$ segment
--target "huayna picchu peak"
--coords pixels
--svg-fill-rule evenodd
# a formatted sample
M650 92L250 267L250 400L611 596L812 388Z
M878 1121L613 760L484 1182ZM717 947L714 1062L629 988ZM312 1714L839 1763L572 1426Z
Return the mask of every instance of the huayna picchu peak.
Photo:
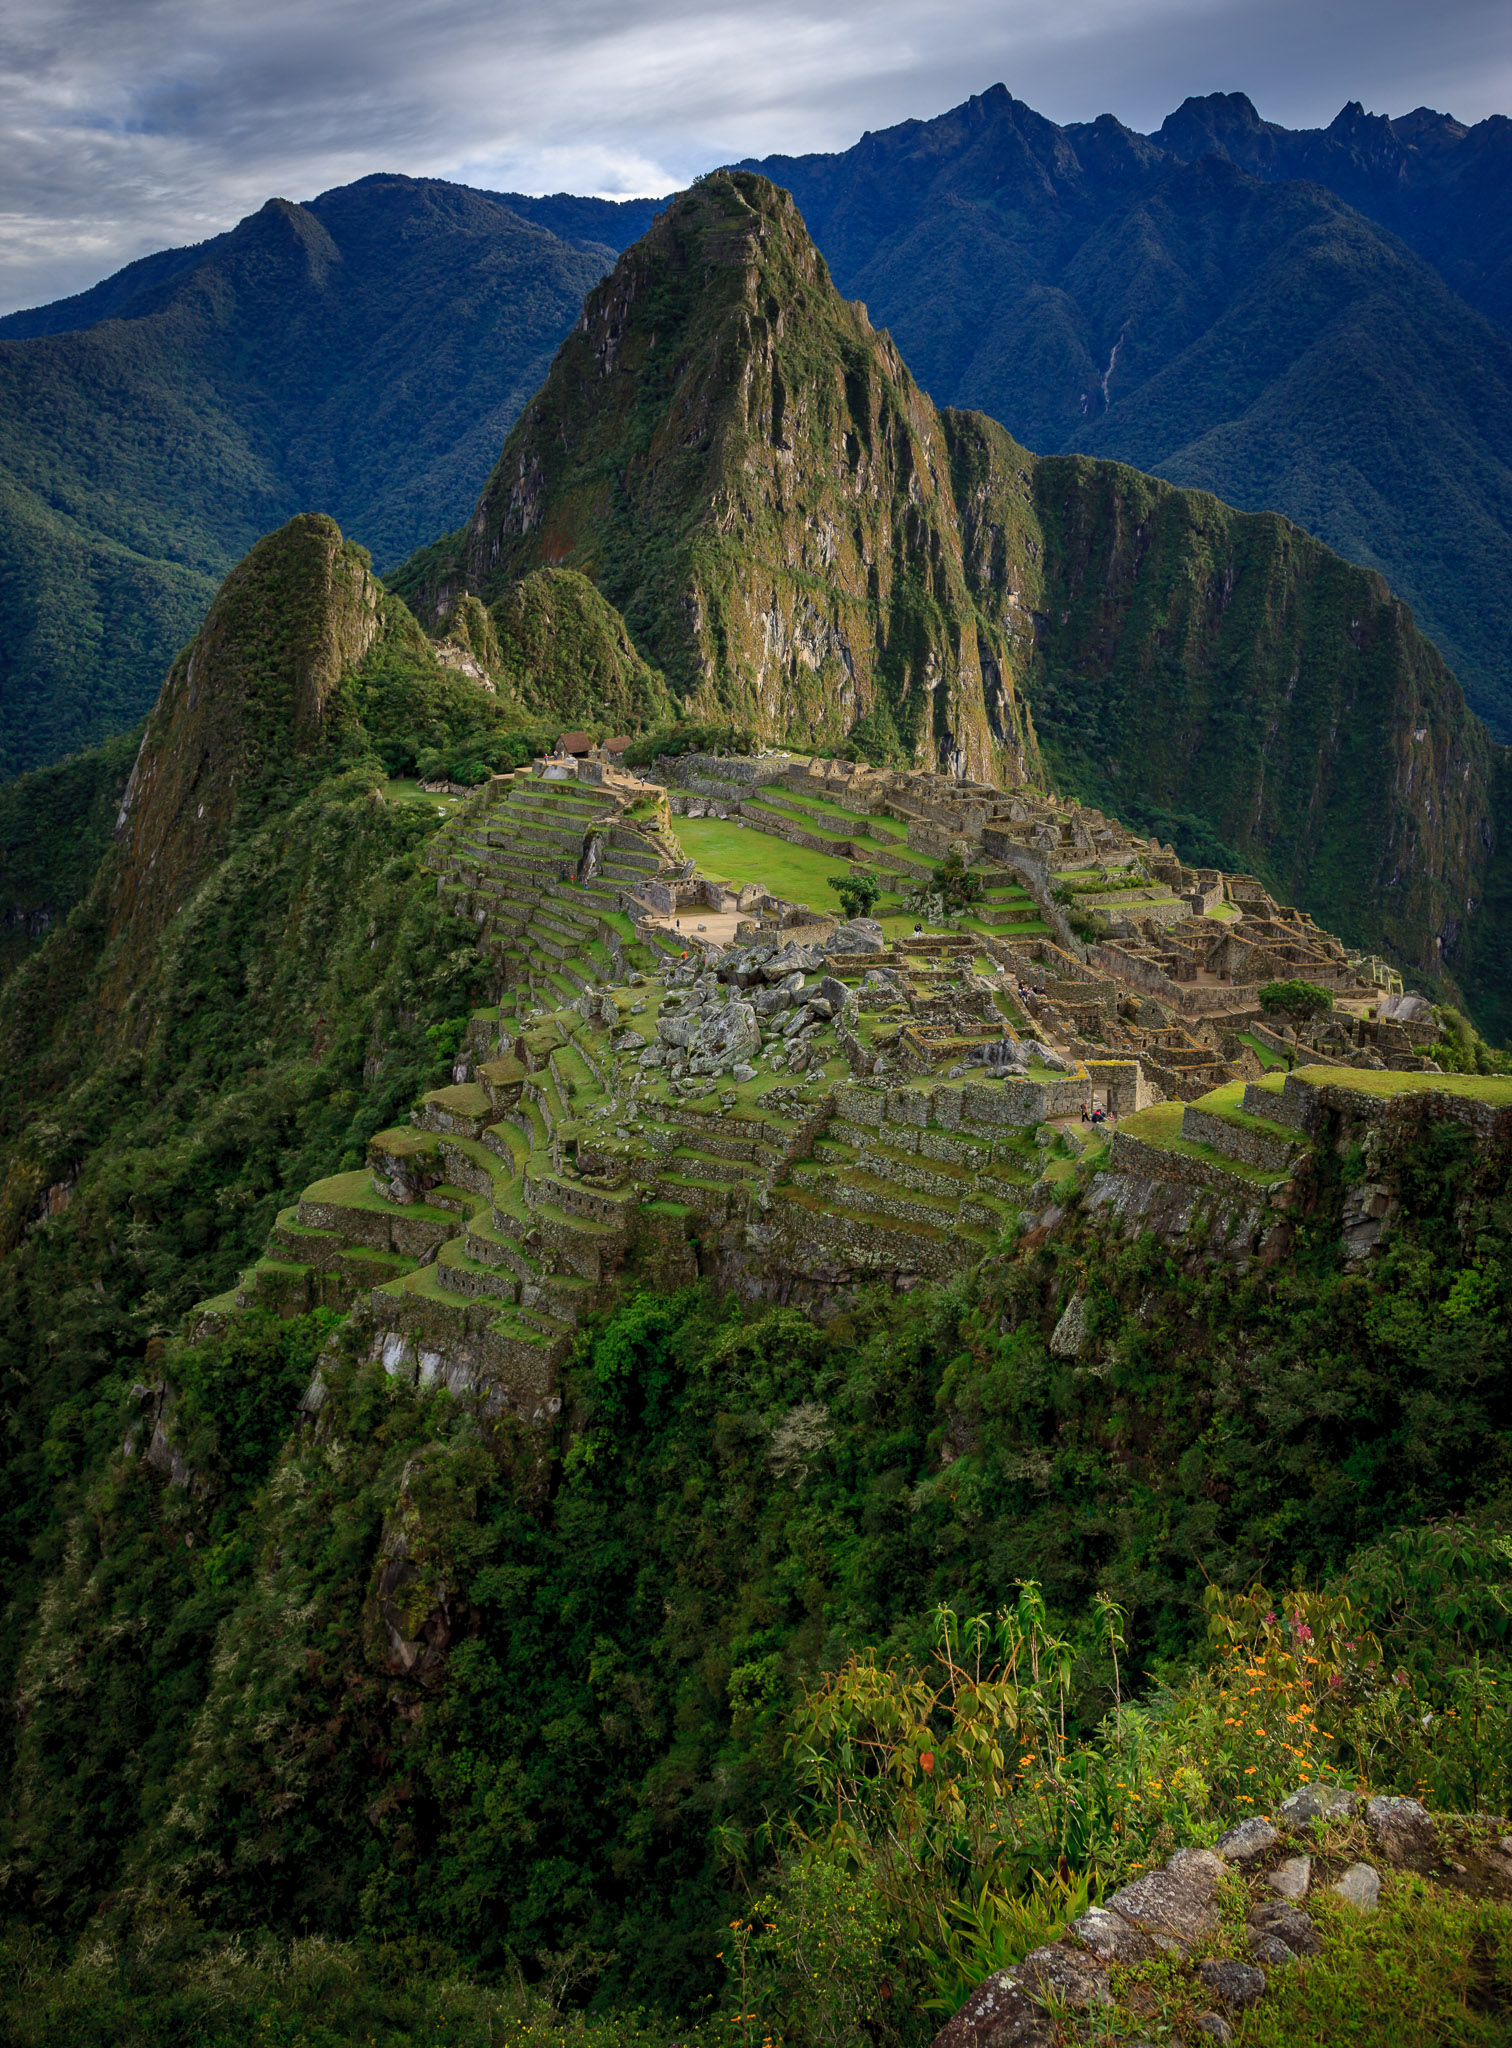
M136 732L0 787L0 2037L36 2048L1074 2048L1107 2041L1497 2045L1512 2013L1512 1381L1512 1057L1506 1051L1512 769L1399 593L1292 522L1079 450L1035 454L986 413L939 405L832 270L792 194L750 167L714 172L662 205L493 198L426 181L369 179L100 288L94 324L0 341L22 379L129 344L140 372L215 360L319 397L321 349L374 323L352 378L428 432L426 461L385 467L382 433L349 450L379 525L283 505L220 580ZM1010 127L1057 191L1121 167L1151 206L1318 217L1316 197L1243 170L1294 147L1235 98L1187 104L1162 143L1101 122L1068 138L999 93L956 126L997 148ZM1384 133L1350 109L1315 151L1408 163L1465 141L1416 116ZM200 384L181 451L205 506L239 469ZM313 404L284 474L317 477L342 440ZM846 235L859 232L855 166L805 164ZM386 325L384 265L447 289ZM962 138L920 131L860 145L882 170ZM516 387L572 278L577 319ZM518 342L480 403L478 334ZM424 380L402 375L408 318L426 331ZM385 578L370 555L446 526Z

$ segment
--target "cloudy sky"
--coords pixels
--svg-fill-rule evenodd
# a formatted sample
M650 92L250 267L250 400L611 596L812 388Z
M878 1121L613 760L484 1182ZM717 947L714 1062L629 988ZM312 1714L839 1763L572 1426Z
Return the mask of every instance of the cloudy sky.
M277 195L298 200L378 169L444 176L494 189L632 194L668 192L711 165L749 155L847 147L863 130L940 112L996 82L1060 122L1112 112L1133 127L1150 130L1189 93L1244 89L1266 117L1292 125L1324 125L1348 98L1389 114L1427 103L1471 121L1512 109L1512 9L1505 0L1033 0L765 0L755 7L716 0L350 0L6 0L0 33L0 312L75 291L145 251L206 238Z

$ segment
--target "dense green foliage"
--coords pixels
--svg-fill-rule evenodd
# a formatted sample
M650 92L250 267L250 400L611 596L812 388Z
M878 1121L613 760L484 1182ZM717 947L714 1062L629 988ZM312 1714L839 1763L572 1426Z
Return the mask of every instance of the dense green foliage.
M298 207L279 200L171 267L155 260L101 307L77 306L78 331L0 335L0 663L7 675L0 778L65 754L134 722L149 706L173 653L191 635L226 570L261 534L304 508L331 512L383 561L392 561L456 521L470 503L506 428L534 388L609 252L567 243L484 195L433 181L374 176Z
M1352 560L1381 569L1456 670L1476 707L1504 739L1512 734L1512 683L1506 663L1512 584L1512 354L1506 343L1506 150L1496 123L1442 133L1345 118L1324 136L1272 129L1237 95L1190 103L1153 139L1131 133L1111 117L1059 128L997 87L931 122L904 122L835 155L768 158L750 165L792 191L843 292L864 299L938 403L983 409L1039 453L1087 451L1205 489L1244 509L1282 511Z
M715 723L676 721L652 731L635 740L623 756L626 767L648 766L660 756L675 757L690 753L707 753L723 755L748 755L756 752L757 740L749 728Z
M0 982L46 932L61 921L88 890L106 847L142 733L135 727L82 754L0 785Z
M1337 1211L1352 1163L1340 1160L1288 1269L1233 1276L1188 1267L1148 1240L1119 1247L1090 1218L1040 1250L1009 1251L953 1288L858 1305L822 1329L793 1312L685 1296L633 1298L583 1341L569 1377L565 1432L545 1454L444 1393L417 1391L346 1344L324 1350L319 1428L299 1423L293 1404L324 1336L318 1322L262 1323L163 1360L189 1418L177 1432L196 1477L176 1488L119 1452L141 1340L141 1279L99 1268L105 1189L34 1232L7 1271L11 1370L27 1375L8 1456L9 1658L28 1710L14 1732L6 1861L34 1919L66 1939L109 1893L123 1933L169 1911L196 1942L215 1930L438 1944L484 1974L579 1948L584 1993L689 2012L722 1988L714 1953L732 1873L718 1855L795 1797L782 1741L797 1691L864 1643L925 1657L936 1603L987 1611L1033 1577L1070 1644L1068 1730L1089 1734L1112 1704L1110 1649L1091 1596L1105 1589L1127 1613L1120 1677L1126 1696L1201 1646L1205 1588L1323 1579L1398 1526L1502 1500L1512 1480L1512 1415L1500 1366L1512 1281L1499 1254L1508 1219L1507 1161L1478 1158L1461 1128L1424 1123L1387 1160L1413 1221L1368 1279L1340 1270ZM451 1618L445 1665L407 1678L391 1663L372 1608L375 1566L400 1530L425 1601ZM1396 1547L1351 1567L1353 1594L1400 1631L1424 1570L1455 1582L1455 1558ZM145 1146L132 1164L140 1262L172 1247L188 1285L214 1282L218 1248L196 1250L144 1182ZM1087 1372L1051 1355L1047 1334L1071 1288L1090 1288L1102 1367ZM1466 1554L1462 1651L1498 1649L1506 1616L1474 1593L1475 1551ZM63 1292L90 1316L59 1328L39 1311Z

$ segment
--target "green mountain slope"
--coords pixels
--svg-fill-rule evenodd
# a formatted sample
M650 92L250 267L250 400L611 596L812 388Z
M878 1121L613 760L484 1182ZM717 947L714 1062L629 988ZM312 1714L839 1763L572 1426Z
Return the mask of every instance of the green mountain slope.
M0 776L17 772L130 723L149 706L166 662L193 631L220 577L260 534L302 508L326 509L362 535L381 559L395 559L458 518L609 252L568 244L483 196L433 182L374 177L301 207L277 201L174 267L153 258L133 268L132 284L74 312L110 316L74 330L0 341L0 563L7 573L0 615Z
M460 1183L390 1206L361 1169L368 1141L418 1101L454 1124L482 1086L445 1086L506 1020L484 958L427 864L436 806L384 792L383 742L419 720L456 732L499 706L443 664L329 519L307 515L264 538L227 580L150 718L125 813L88 898L0 993L0 1570L0 1859L7 1877L0 2024L24 2048L257 2040L712 2048L739 2036L752 1985L794 2048L927 2048L943 2014L925 1955L939 1913L981 1899L955 1812L917 1924L898 1923L862 1865L784 1852L789 1817L819 1830L791 1739L802 1700L868 1648L901 1667L930 1662L938 1614L1038 1613L1046 1687L1014 1694L1013 1799L969 1797L1012 1905L986 1931L1026 1949L1074 1910L1059 1868L1109 1884L1238 1817L1263 1759L1267 1808L1321 1764L1353 1785L1356 1760L1320 1678L1304 1758L1290 1692L1257 1734L1230 1738L1206 1624L1263 1577L1290 1622L1320 1581L1414 1673L1411 1683L1348 1666L1372 1786L1410 1792L1430 1769L1437 1808L1505 1807L1505 1506L1512 1479L1512 1398L1502 1366L1512 1281L1503 1262L1510 1083L1347 1072L1345 1083L1416 1085L1371 1122L1346 1098L1305 1135L1305 1192L1278 1258L1230 1265L1182 1183L1123 1237L1095 1190L1110 1154L1076 1161L1053 1125L1006 1134L1033 1229L981 1235L981 1259L946 1286L848 1292L822 1320L733 1288L651 1286L641 1270L564 1344L550 1400L385 1332L390 1272L423 1315L436 1268L359 1243L360 1290L283 1316L268 1305L296 1265L263 1259L244 1307L226 1297L269 1231L310 1257L337 1241L293 1208L302 1183L335 1174L349 1214L444 1234L481 1201L506 1217L534 1129L582 1142L606 1032L524 1031L533 1072L511 1056L483 1069L514 1103L485 1142L405 1123L394 1139L438 1147ZM1272 549L1267 588L1318 604L1364 578L1305 538L1106 465L1070 457L1036 479L1050 572L1068 593L1067 661L1096 640L1106 590L1172 644L1255 640L1249 570L1227 594L1194 583L1191 522L1216 562L1234 531ZM984 566L1022 455L992 422L944 419L969 560ZM1441 1970L1412 1943L1425 1883L1387 1866L1364 1984L1390 1983L1390 2026ZM773 1981L731 1940L777 1885L759 1925L840 1963ZM894 1174L959 1174L979 1141L922 1122ZM1311 1986L1301 2040L1335 1989L1335 1951L1272 1976L1262 2019ZM1438 1939L1452 1962L1506 1927L1504 1894L1483 1887ZM1392 1229L1369 1263L1351 1262L1342 1231L1363 1194L1390 1192ZM790 1160L796 1178L844 1182L840 1117ZM627 1023L691 985L692 967L624 987ZM515 1246L536 1314L540 1239L495 1222L469 1241ZM856 1971L886 1965L885 2029L854 2020ZM707 1170L739 1170L742 1118L709 1118ZM1234 1139L1292 1146L1300 1132L1245 1114ZM1000 1958L971 1944L947 1961L973 1981ZM1289 551L1325 556L1316 586L1289 579ZM525 780L532 807L578 793Z
M996 88L934 121L905 123L835 156L767 159L752 166L792 191L843 292L863 298L937 402L982 408L1039 453L1085 450L1213 490L1241 508L1281 510L1351 559L1382 570L1458 673L1473 704L1504 738L1512 725L1512 345L1418 254L1317 184L1266 182L1214 155L1187 163L1109 118L1060 129ZM1503 192L1507 168L1488 137L1480 177ZM1484 209L1487 237L1500 212Z
M423 618L441 626L465 589L501 608L518 579L557 563L592 577L694 717L739 719L765 739L836 747L860 722L882 716L919 764L1004 779L1049 769L1083 796L1168 834L1180 812L1357 945L1387 949L1422 973L1455 977L1491 1022L1505 998L1492 944L1472 938L1505 824L1494 807L1499 756L1438 654L1383 583L1273 515L1245 514L1107 462L1035 458L982 415L935 411L887 339L837 293L787 197L750 173L717 174L675 201L595 292L539 394L514 428L469 524L408 563L394 582Z

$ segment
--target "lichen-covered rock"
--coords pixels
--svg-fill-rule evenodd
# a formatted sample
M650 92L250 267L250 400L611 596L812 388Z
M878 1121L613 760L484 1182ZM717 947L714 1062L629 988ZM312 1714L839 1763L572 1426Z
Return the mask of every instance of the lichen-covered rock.
M1080 2011L1110 2005L1113 2001L1106 1968L1083 1951L1068 1944L1059 1942L1040 1947L1027 1956L1016 1972L1020 1982L1036 1996L1053 2000Z
M1011 1974L999 1971L979 1986L935 2037L931 2048L1049 2048L1057 2032L1053 2021Z
M1251 1954L1256 1962L1274 1966L1282 1966L1296 1961L1296 1953L1277 1936L1252 1927L1247 1935Z
M1240 2011L1256 2003L1264 1996L1266 1985L1263 1972L1253 1965L1231 1958L1209 1958L1197 1964L1197 1975L1207 1990L1231 2011Z
M1118 1914L1102 1907L1093 1907L1068 1925L1067 1933L1106 1962L1130 1963L1155 1959L1159 1952L1154 1943Z
M1405 1797L1376 1796L1369 1801L1365 1810L1366 1825L1388 1860L1397 1865L1420 1863L1433 1855L1436 1847L1436 1837L1432 1819L1419 1801Z
M1107 1902L1108 1908L1162 1946L1186 1948L1217 1932L1219 1923L1214 1901L1217 1876L1223 1869L1222 1860L1208 1852L1189 1852L1193 1859L1186 1866L1154 1871L1124 1887Z

